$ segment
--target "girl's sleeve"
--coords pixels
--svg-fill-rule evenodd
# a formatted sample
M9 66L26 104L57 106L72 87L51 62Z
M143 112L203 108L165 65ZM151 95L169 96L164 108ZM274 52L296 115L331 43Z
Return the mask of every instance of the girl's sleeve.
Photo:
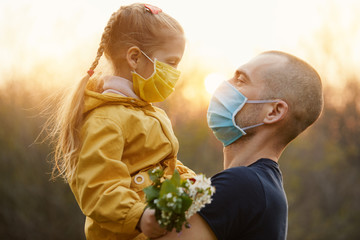
M79 156L79 160L74 180L71 186L80 207L84 214L92 219L103 228L116 233L133 233L141 216L146 205L141 200L135 191L130 189L131 179L127 166L121 161L124 147L124 140L121 128L109 119L94 117L91 120L84 123L82 135L83 144Z
M187 179L194 178L196 175L194 171L193 171L189 168L183 165L183 163L181 161L177 160L176 163L176 168L180 175L182 179Z

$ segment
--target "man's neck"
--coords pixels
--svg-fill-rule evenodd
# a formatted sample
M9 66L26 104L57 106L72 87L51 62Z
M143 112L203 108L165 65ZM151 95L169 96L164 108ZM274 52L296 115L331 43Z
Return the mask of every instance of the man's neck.
M264 140L263 136L256 135L250 138L252 139L246 139L247 136L245 136L228 146L224 147L223 151L224 153L224 169L241 166L248 166L262 158L267 158L272 160L278 163L278 159L280 156L282 151L282 147L275 147L273 142L268 140Z

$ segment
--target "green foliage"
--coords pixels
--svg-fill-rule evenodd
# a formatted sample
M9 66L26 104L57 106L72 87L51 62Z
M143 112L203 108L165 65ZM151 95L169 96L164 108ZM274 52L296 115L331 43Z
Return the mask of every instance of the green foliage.
M150 209L155 209L155 216L159 224L164 228L169 231L171 231L175 228L177 232L181 231L183 224L185 227L189 227L188 223L185 216L186 211L188 210L192 203L192 200L186 192L189 186L189 182L185 180L181 180L180 176L177 170L175 170L173 176L169 179L161 180L163 176L163 171L160 169L153 169L148 172L151 180L152 180L154 184L144 189L144 193L146 194L146 200Z

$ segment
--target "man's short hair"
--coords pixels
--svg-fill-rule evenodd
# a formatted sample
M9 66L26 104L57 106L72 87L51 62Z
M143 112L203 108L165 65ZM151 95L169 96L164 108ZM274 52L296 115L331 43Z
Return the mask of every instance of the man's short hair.
M262 96L263 99L282 99L288 104L289 108L287 117L285 119L287 123L283 132L285 143L288 143L316 121L319 117L323 108L323 97L321 80L319 75L314 68L304 61L290 54L278 51L268 51L261 54L272 54L286 58L285 63L281 65L281 67L268 68L263 73L263 78L265 83L265 87Z

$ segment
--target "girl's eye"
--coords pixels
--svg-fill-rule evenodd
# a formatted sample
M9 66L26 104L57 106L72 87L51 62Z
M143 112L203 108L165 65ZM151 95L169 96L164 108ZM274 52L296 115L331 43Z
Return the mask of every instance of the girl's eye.
M177 67L177 62L175 61L168 61L167 64L173 67Z

